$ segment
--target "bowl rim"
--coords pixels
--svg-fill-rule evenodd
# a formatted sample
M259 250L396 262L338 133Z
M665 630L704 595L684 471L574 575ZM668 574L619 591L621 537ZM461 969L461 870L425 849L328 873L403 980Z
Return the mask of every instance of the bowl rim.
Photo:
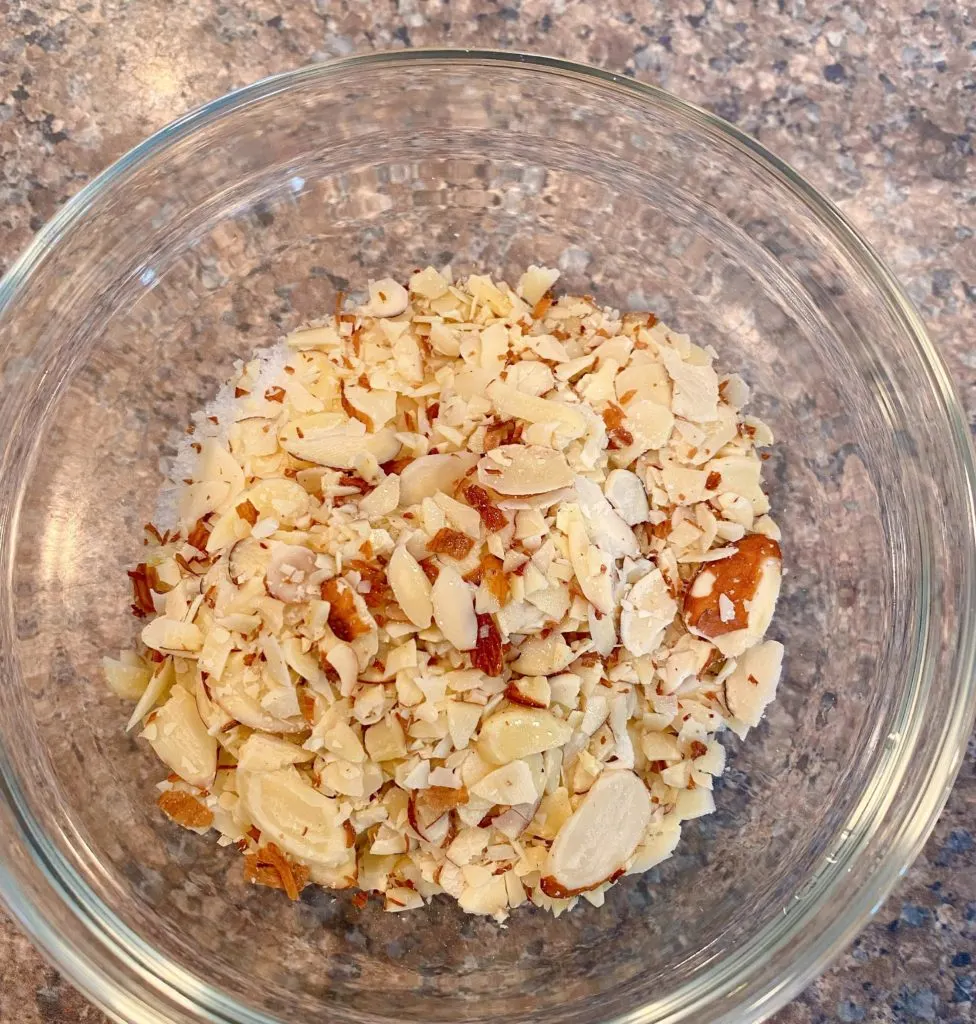
M660 88L583 63L516 51L439 48L421 48L363 54L317 63L270 76L208 102L164 126L101 172L45 224L0 282L0 320L37 267L96 201L139 167L207 123L244 106L308 82L355 70L407 64L498 65L587 82L671 111L724 138L760 166L798 199L875 285L913 345L946 418L953 455L962 472L964 499L969 509L969 547L960 557L967 586L961 620L972 620L976 596L976 466L967 419L948 372L910 300L872 248L836 206L789 165L729 122ZM813 940L799 945L788 969L777 977L748 981L743 954L764 944L768 955L790 943L819 906L841 890L847 863L868 845L874 827L845 844L842 857L829 857L795 902L796 916L766 926L737 953L713 968L720 975L705 993L693 978L668 997L614 1018L614 1024L690 1021L723 994L726 1008L711 1019L726 1022L763 1019L787 1003L835 958L878 909L920 851L943 808L960 765L976 711L976 630L960 632L952 713L946 719L939 750L915 801L916 812L901 822L887 849L878 857L872 874L848 895L838 917ZM111 1018L133 1024L165 1024L169 1019L160 999L188 1018L231 1024L278 1024L280 1020L243 1006L164 958L118 920L58 854L42 861L34 852L34 865L117 968L109 973L88 950L78 948L42 914L5 865L0 861L0 898L42 953ZM30 813L19 798L0 748L0 794L18 826L18 838L34 848ZM850 815L878 823L891 798L876 792ZM884 781L893 788L900 784L900 773L894 769Z

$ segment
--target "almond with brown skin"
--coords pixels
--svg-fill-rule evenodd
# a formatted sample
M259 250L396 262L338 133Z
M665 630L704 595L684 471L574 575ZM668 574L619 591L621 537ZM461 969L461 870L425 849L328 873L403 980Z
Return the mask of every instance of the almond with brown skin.
M769 624L779 591L782 559L778 542L759 534L750 534L736 543L737 552L721 560L704 563L689 586L684 600L684 617L689 630L709 639L744 629L759 639ZM728 604L719 601L723 595L731 605L732 613L728 613Z

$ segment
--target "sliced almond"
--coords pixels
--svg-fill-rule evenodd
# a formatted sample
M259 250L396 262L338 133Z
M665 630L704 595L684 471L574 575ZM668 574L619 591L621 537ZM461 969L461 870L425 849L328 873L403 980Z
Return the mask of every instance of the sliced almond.
M478 461L478 456L467 452L462 453L425 455L415 459L400 472L400 504L405 507L415 505L440 492L448 493L452 491L455 485Z
M626 557L637 558L640 553L636 537L633 531L614 509L601 490L593 481L578 475L575 479L575 489L588 535L591 541L615 559Z
M314 753L296 744L277 736L254 732L243 744L238 755L238 768L243 771L272 771L292 765L308 762L314 757Z
M209 735L198 711L195 699L188 691L178 686L173 689L169 698L154 714L142 733L160 759L174 772L191 785L206 790L212 783L216 772L217 754L217 740Z
M151 649L167 653L184 654L198 651L203 643L203 636L199 628L192 623L174 620L163 616L159 616L142 629L141 638L143 643Z
M536 445L502 445L479 460L477 474L481 484L505 495L532 495L541 494L569 486L573 480L573 473L562 452Z
M446 639L458 650L462 651L474 649L478 641L478 622L474 607L474 590L451 566L443 566L431 590L431 598L434 620Z
M291 733L306 731L307 725L302 718L279 718L264 708L260 699L262 692L258 673L245 664L243 652L236 651L229 656L226 667L219 680L211 681L211 696L232 719L255 730L271 733Z
M387 577L397 602L412 623L423 630L430 626L433 614L432 591L431 584L420 565L403 545L394 550L387 568Z
M774 699L781 674L784 649L781 643L774 641L766 641L750 648L738 660L735 668L726 680L725 686L726 700L730 713L749 727L758 725L768 704Z
M629 470L615 469L608 474L604 487L606 496L623 521L631 527L647 520L649 513L649 506L647 494L643 484L638 476Z
M546 399L523 393L508 384L496 380L487 386L487 395L502 418L517 418L533 424L551 424L568 440L582 437L586 431L586 421L582 413L565 403Z
M447 704L447 724L452 741L456 750L464 750L477 728L483 709L477 705L461 701L452 701Z
M498 764L502 764L566 744L572 734L572 727L548 711L525 707L513 707L490 716L482 725L479 735L479 749L485 757Z
M622 873L650 824L652 807L648 790L632 771L605 771L593 785L573 815L560 830L554 842L543 870L542 890L552 898L565 898L595 888Z
M347 832L339 821L337 801L320 794L293 766L266 772L238 771L239 795L250 817L261 831L263 839L271 839L287 853L310 865L334 866L345 860L348 843Z
M375 762L391 761L406 757L407 753L406 740L402 724L395 715L389 715L384 720L369 727L364 734L364 744L369 757Z

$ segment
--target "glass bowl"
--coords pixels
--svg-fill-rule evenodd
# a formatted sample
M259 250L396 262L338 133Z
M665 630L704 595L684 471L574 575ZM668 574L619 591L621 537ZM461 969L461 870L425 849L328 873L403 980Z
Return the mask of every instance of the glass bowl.
M0 286L2 637L0 886L11 911L56 964L108 1013L125 1022L434 1022L755 1021L796 993L862 925L918 851L946 798L971 723L974 699L974 464L963 417L945 371L914 311L887 271L834 207L760 146L720 120L647 86L555 60L489 53L405 52L345 60L266 80L184 117L127 155L59 212ZM516 275L529 262L559 265L562 286L624 308L647 309L719 351L721 365L744 373L779 440L766 471L789 565L773 634L787 643L787 671L779 700L745 744L734 743L713 816L690 823L675 856L645 877L624 879L600 909L585 905L557 920L524 907L503 928L438 899L427 911L392 916L319 890L297 902L244 884L239 856L168 823L153 804L161 767L149 749L122 732L127 710L103 687L99 656L134 641L127 576L162 479L161 461L237 360L376 276L404 274L429 262Z

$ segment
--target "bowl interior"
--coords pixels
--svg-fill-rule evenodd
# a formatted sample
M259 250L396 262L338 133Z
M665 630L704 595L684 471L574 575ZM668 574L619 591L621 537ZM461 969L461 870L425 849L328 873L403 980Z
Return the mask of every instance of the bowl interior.
M842 845L916 690L915 666L931 600L914 567L928 563L920 503L939 483L936 430L901 358L904 331L878 293L785 182L721 133L675 108L568 75L541 76L528 68L420 65L302 79L214 118L126 175L38 272L39 284L16 312L39 352L57 338L57 352L6 367L37 390L18 427L25 444L13 565L6 743L32 814L81 881L129 928L177 966L249 1007L286 1020L604 1020L675 992L773 926ZM128 709L104 690L98 659L136 637L125 570L138 557L142 524L152 519L165 464L190 419L241 359L379 275L403 276L428 262L516 277L528 262L560 266L560 289L585 292L622 309L646 309L718 351L722 368L741 371L779 441L765 469L789 569L772 634L787 644L787 677L765 723L733 748L714 816L689 823L675 857L644 877L624 880L598 909L585 904L557 920L523 907L503 929L438 900L426 911L396 916L354 907L348 895L307 890L298 904L244 883L238 855L167 823L153 804L161 767L147 747L122 732Z

